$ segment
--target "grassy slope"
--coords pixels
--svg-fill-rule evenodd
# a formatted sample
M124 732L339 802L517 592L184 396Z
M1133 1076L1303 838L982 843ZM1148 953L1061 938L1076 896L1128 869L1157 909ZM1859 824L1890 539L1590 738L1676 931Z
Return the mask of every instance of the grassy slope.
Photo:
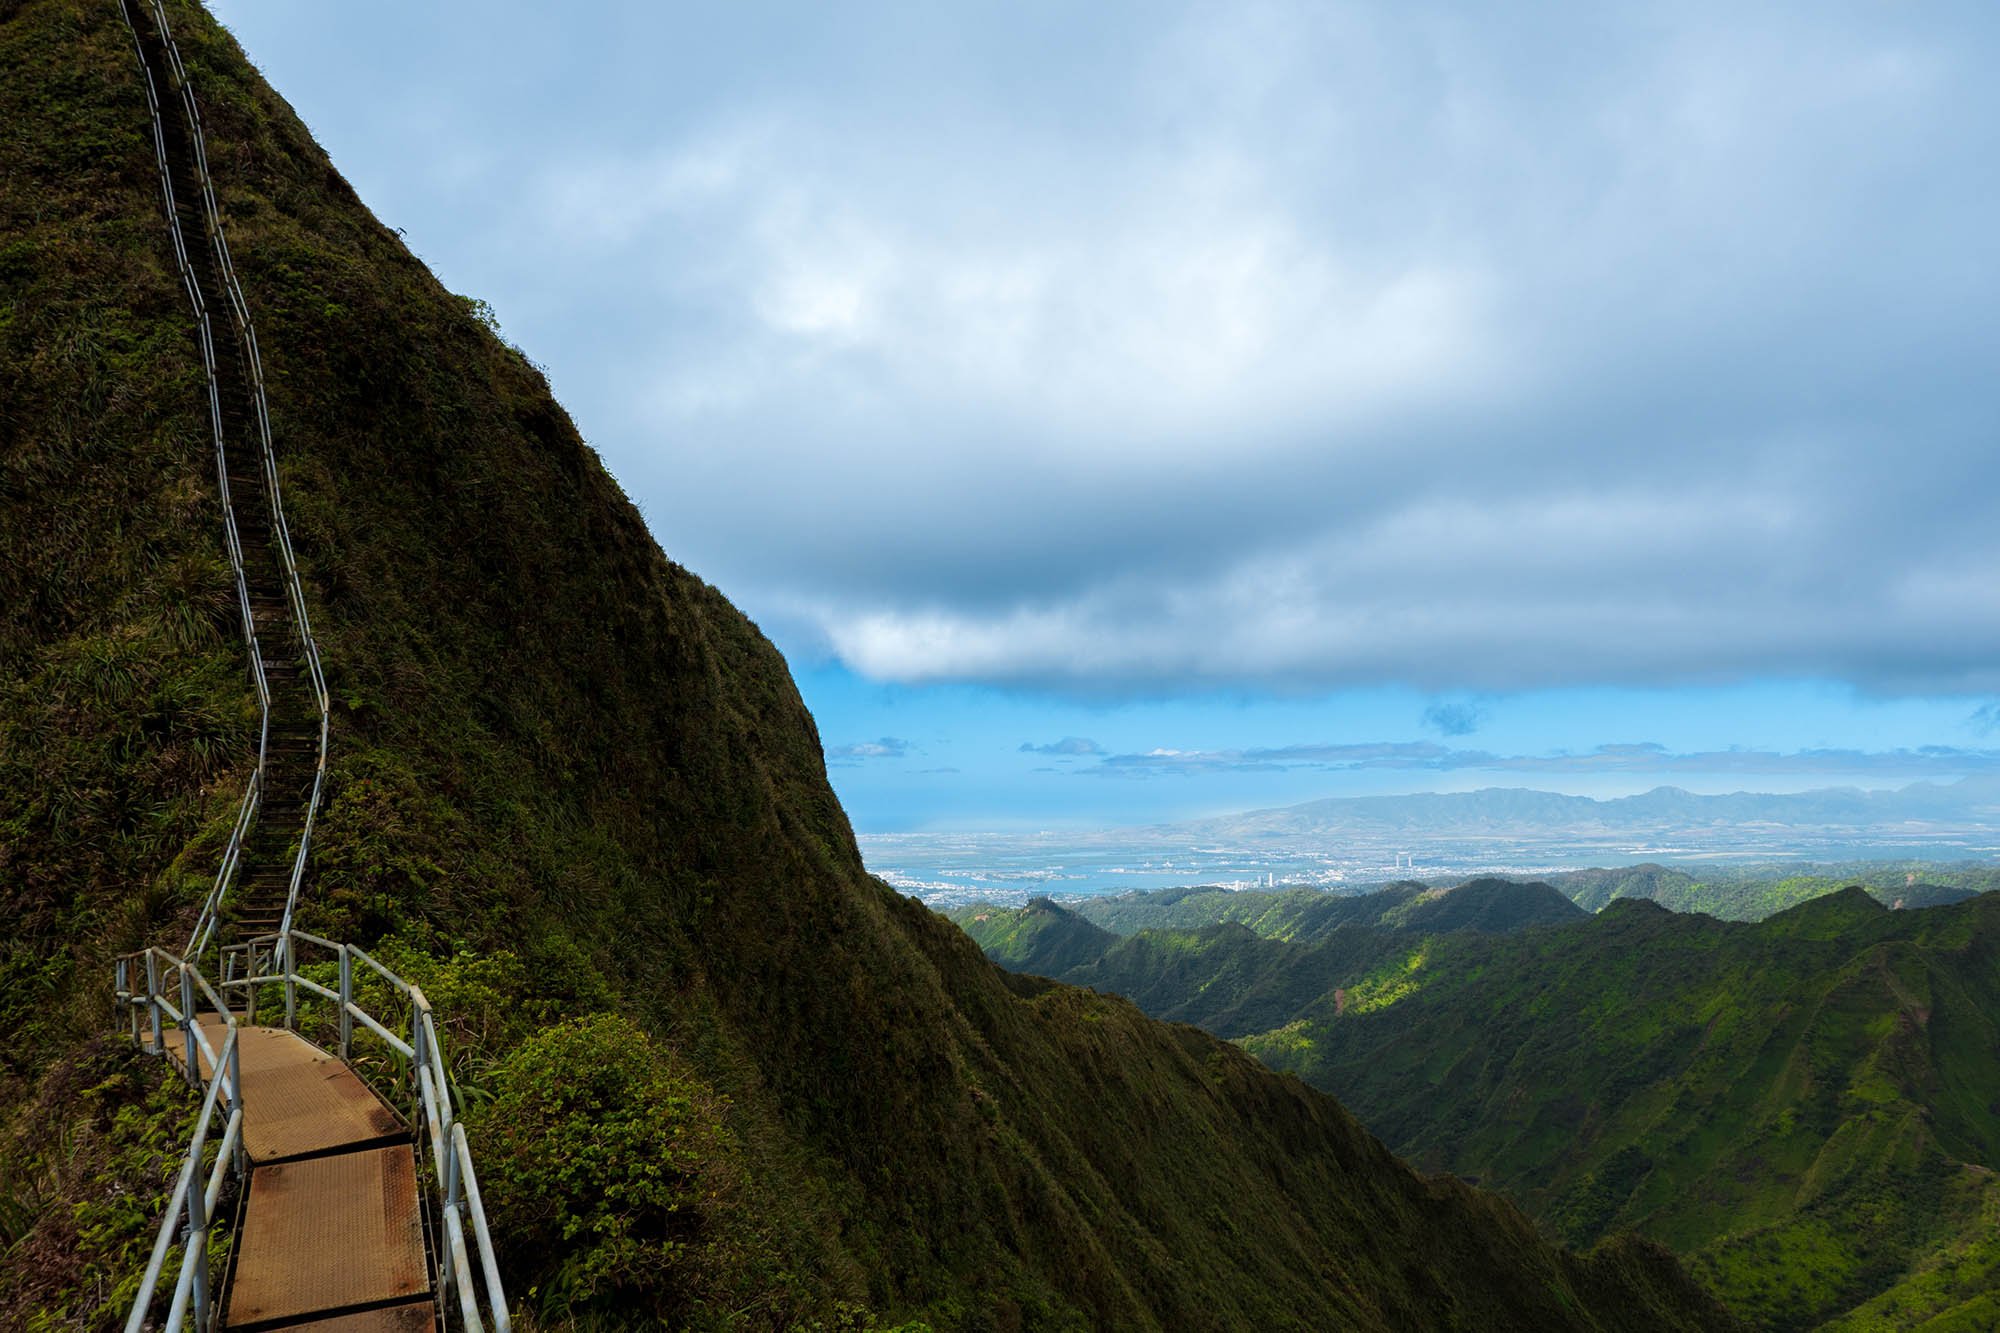
M290 514L335 696L334 757L308 924L386 944L419 971L463 948L491 957L506 1024L461 1032L477 1076L505 1083L498 1031L609 1002L635 1012L684 1067L728 1097L733 1211L695 1239L703 1262L672 1269L652 1311L781 1327L853 1300L965 1327L1698 1327L1717 1315L1658 1252L1627 1246L1583 1260L1546 1246L1512 1208L1453 1182L1418 1179L1331 1102L1192 1029L1160 1026L1121 1001L1007 978L952 926L864 875L807 715L777 653L717 592L666 559L525 359L501 343L361 206L292 114L205 14L175 4L241 275L260 327ZM124 1176L63 1169L35 1129L84 1112L64 1044L108 1022L105 958L187 919L248 769L248 699L236 657L188 324L164 242L136 68L114 7L94 0L0 0L0 519L0 870L10 922L2 1016L18 1033L0 1089L22 1246L0 1276L0 1321L62 1307L89 1321L95 1272L145 1225L85 1235L75 1205L118 1193ZM526 1291L555 1255L512 1252L515 1291Z

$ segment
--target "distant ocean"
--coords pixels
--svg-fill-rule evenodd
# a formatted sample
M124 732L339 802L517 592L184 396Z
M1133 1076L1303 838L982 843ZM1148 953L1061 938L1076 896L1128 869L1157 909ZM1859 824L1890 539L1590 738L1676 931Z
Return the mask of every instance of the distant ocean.
M1694 871L1701 865L1734 866L1775 862L1985 858L1993 851L1954 839L1905 840L1815 836L1798 830L1764 831L1711 841L1686 838L1656 841L1640 837L1464 837L1400 844L1383 839L1344 838L1322 850L1289 846L1205 844L1171 830L1128 829L1099 832L863 834L858 839L867 868L901 891L943 908L980 900L1013 905L1043 894L1060 900L1181 886L1214 885L1235 889L1301 886L1356 892L1399 879L1449 882L1479 874L1531 875L1656 861Z

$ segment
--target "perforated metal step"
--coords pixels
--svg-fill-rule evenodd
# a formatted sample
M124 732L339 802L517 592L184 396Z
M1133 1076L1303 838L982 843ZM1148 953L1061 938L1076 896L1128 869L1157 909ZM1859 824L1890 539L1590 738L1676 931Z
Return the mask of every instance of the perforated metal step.
M406 1299L428 1293L429 1285L412 1148L403 1145L259 1167L252 1174L224 1323L225 1328L268 1326L270 1322ZM355 1327L403 1327L379 1322ZM392 1312L377 1310L365 1314L388 1317Z

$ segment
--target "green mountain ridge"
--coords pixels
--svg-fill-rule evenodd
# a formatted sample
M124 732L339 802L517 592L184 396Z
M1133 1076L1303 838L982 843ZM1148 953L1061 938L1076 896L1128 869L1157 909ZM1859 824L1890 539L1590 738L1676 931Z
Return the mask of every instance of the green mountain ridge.
M1386 1142L1424 1167L1472 1178L1512 1196L1553 1232L1580 1245L1631 1229L1676 1248L1732 1307L1763 1329L1990 1328L2000 1321L2000 1242L1994 1230L2000 1160L2000 892L1901 912L1853 885L1747 924L1673 912L1644 896L1612 897L1595 917L1501 933L1345 925L1312 939L1261 937L1236 920L1189 930L1140 930L1062 977L1131 996L1151 1013L1198 1023L1342 1098ZM1376 896L1393 911L1409 894L1395 890Z
M258 327L290 523L335 705L328 789L303 906L305 928L370 944L439 1005L512 1292L531 1317L606 1327L854 1328L918 1318L939 1329L1152 1328L1698 1329L1729 1319L1659 1248L1623 1240L1581 1256L1550 1245L1514 1206L1455 1180L1416 1175L1334 1102L1193 1028L1156 1023L1128 1002L1001 972L955 927L865 874L814 729L777 651L722 595L666 557L529 364L369 215L294 115L204 9L168 4L196 91L234 259ZM182 1125L160 1071L110 1040L109 958L185 931L211 876L249 770L252 723L187 307L167 247L137 62L115 5L83 0L0 0L0 732L0 1017L15 1037L0 1057L0 1325L104 1327L143 1258ZM587 1155L601 1172L581 1181L562 1166Z
M1801 867L1770 871L1742 869L1730 874L1707 869L1698 877L1687 871L1649 862L1629 867L1575 871L1547 876L1548 881L1586 910L1597 911L1618 898L1645 898L1677 912L1699 912L1729 920L1754 920L1856 884L1887 907L1909 909L1961 901L2000 887L2000 871L1990 866L1877 866Z
M1180 918L1215 912L1221 919L1192 930L1141 929L1130 936L1113 935L1084 918L1094 908L1105 912L1104 900L1087 900L1067 907L1041 897L1016 910L977 904L949 914L994 961L1013 969L1125 996L1158 1018L1194 1024L1225 1037L1241 1037L1285 1024L1311 1004L1382 960L1389 942L1454 931L1504 932L1586 919L1586 914L1549 886L1488 877L1445 891L1407 883L1362 895L1335 895L1316 890L1257 891L1175 891L1110 900L1108 917L1130 922L1148 897Z

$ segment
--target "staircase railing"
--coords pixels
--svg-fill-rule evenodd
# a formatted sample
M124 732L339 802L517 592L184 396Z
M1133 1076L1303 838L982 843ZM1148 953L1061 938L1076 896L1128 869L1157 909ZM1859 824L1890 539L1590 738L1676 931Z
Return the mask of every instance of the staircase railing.
M226 948L224 990L241 988L249 994L247 1012L254 1018L259 988L282 987L285 1028L296 1030L300 990L333 1003L337 1022L337 1048L342 1061L350 1060L357 1023L408 1065L411 1118L419 1149L435 1168L430 1185L446 1243L440 1247L436 1287L446 1308L443 1292L456 1292L463 1328L482 1333L480 1292L483 1286L485 1313L496 1333L511 1333L507 1303L468 1143L447 1071L432 1009L423 992L357 946L294 930L289 941L274 933ZM370 1013L355 998L356 963L368 969L408 1005L407 1035L393 1029L385 1017ZM331 956L337 982L333 986L299 972L293 942L313 946Z
M169 79L180 98L197 175L196 188L216 269L227 297L228 311L246 368L261 463L271 514L271 534L282 564L286 592L319 715L319 753L288 885L282 928L290 929L310 850L311 833L324 790L329 732L330 700L289 533L273 445L263 371L253 322L229 253L222 216L208 167L200 114L162 0L149 0L148 6L168 64ZM263 669L228 485L227 460L210 319L186 250L177 214L158 98L149 69L146 75L147 95L154 122L156 152L177 259L197 312L207 377L227 535L262 712L257 773L263 779L269 735L270 695ZM227 896L228 880L220 875L191 935L187 955L198 960L216 940L220 909ZM263 783L258 780L246 794L246 807L253 812ZM231 871L239 837L224 856ZM144 53L134 27L134 41L145 69ZM129 0L120 0L130 27ZM247 831L249 820L240 818L239 828Z
M197 959L213 940L217 916L240 862L242 844L260 806L265 758L269 735L271 698L249 597L242 546L230 493L216 352L208 309L190 259L176 205L172 171L169 164L166 133L158 93L130 7L131 0L120 0L120 9L133 40L152 123L155 154L170 237L178 269L195 314L195 324L205 372L209 414L224 521L226 548L231 561L243 631L260 712L257 766L246 788L212 888L207 895L185 953Z
M131 6L146 3L185 119L203 220L248 378L274 541L320 721L319 752L291 871L280 930L225 951L223 988L242 988L253 1016L259 987L283 986L287 1029L294 1025L300 988L338 1003L340 1057L348 1059L356 1021L409 1063L412 1120L419 1150L427 1152L435 1173L430 1186L446 1243L438 1250L435 1291L442 1310L455 1289L462 1328L483 1333L481 1301L496 1333L511 1333L510 1317L467 1139L453 1100L431 1009L422 992L359 949L295 930L293 923L326 774L331 704L285 517L256 332L229 254L220 207L210 178L199 111L161 0L118 0L140 64L172 247L193 309L205 373L225 532L260 715L257 765L247 785L213 885L204 901L183 957L152 947L116 961L117 999L129 1010L132 1036L154 1055L166 1055L164 1032L169 1022L183 1029L187 1077L206 1090L197 1124L127 1324L127 1333L143 1329L168 1257L179 1237L182 1263L164 1330L177 1333L192 1313L197 1330L213 1326L207 1252L209 1222L228 1177L246 1177L238 1020L198 967L202 956L217 943L222 910L265 793L272 696L263 661L232 498L213 324L179 219L160 97ZM353 962L372 969L411 1005L407 1041L353 999ZM337 992L297 972L294 940L334 952L341 984ZM204 1186L196 1187L216 1108L226 1103L228 1111L216 1162ZM198 997L206 999L226 1035L217 1052L197 1017ZM178 1004L162 985L168 975L178 982Z
M180 1331L191 1311L198 1331L212 1327L208 1257L209 1223L228 1177L244 1180L249 1166L243 1139L244 1114L237 1021L217 992L193 965L156 946L116 960L116 998L129 1012L132 1038L152 1055L167 1056L165 1032L169 1022L183 1031L185 1074L192 1085L205 1090L199 1116L125 1327L126 1333L140 1333L176 1238L181 1238L181 1262L165 1329ZM197 1183L216 1111L226 1101L227 1114L215 1162L203 1185ZM198 1005L204 998L225 1032L219 1052L200 1024ZM143 972L143 990L134 989Z
M410 1109L417 1150L431 1162L431 1204L443 1235L433 1274L439 1307L448 1312L456 1295L460 1327L472 1333L512 1333L507 1301L467 1137L450 1081L431 1005L421 990L354 945L293 931L296 940L332 954L337 986L298 972L291 943L271 934L223 949L225 974L220 991L243 990L247 1022L254 1022L260 988L282 987L285 1029L296 1031L299 990L336 1004L339 1057L350 1060L357 1026L378 1039L407 1065ZM129 1016L131 1038L149 1054L166 1056L168 1026L182 1029L187 1077L207 1095L125 1329L132 1333L144 1328L166 1260L180 1240L181 1270L163 1333L179 1333L192 1310L195 1330L208 1328L207 1228L227 1178L247 1176L237 1016L196 965L156 947L116 960L116 994ZM355 998L356 963L370 970L408 1005L407 1034L392 1029L395 1016L373 1013ZM224 1098L229 1110L218 1156L204 1189L193 1188L207 1146L214 1112ZM219 1052L201 1026L200 1001L226 1031Z

